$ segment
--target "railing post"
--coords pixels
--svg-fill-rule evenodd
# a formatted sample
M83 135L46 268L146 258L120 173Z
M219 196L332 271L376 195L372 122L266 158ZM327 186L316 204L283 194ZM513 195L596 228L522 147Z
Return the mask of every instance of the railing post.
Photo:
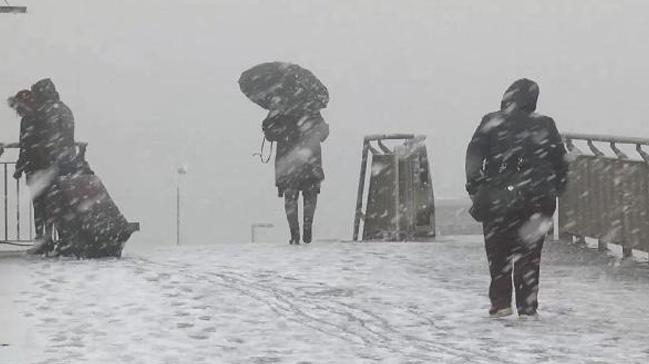
M570 233L565 230L565 226L566 226L570 217L568 216L567 207L571 202L571 196L568 196L567 190L557 198L557 226L556 230L558 230L557 236L560 241L571 243L573 242L573 237ZM579 149L575 147L575 146L570 138L564 138L564 142L567 149L569 153L581 154ZM570 178L570 169L566 178ZM570 188L570 185L566 185L566 189ZM572 183L569 179L567 183ZM571 207L574 209L574 206Z
M176 189L176 245L179 246L180 244L180 228L181 224L180 209L180 186L181 185L177 184Z
M599 240L598 238L598 249L600 252L604 252L608 250L608 243L604 240L600 238Z
M625 246L623 246L623 257L624 259L633 257L633 249Z
M360 175L357 195L357 199L354 222L353 233L353 241L357 241L359 236L360 224L362 216L362 210L364 190L365 181L369 150L369 140L366 138L363 143L361 162Z
M28 222L29 228L29 240L33 240L34 239L33 232L34 226L33 228L34 215L32 202L30 199L28 206L28 218L29 224Z
M20 211L21 213L20 206L20 179L16 179L16 236L17 240L21 240L20 221Z
M8 166L6 162L2 165L4 166L3 171L4 169L4 236L5 240L9 240L8 231Z
M567 204L560 201L565 197L559 196L557 206L558 211L558 215L557 219L558 223L558 226L556 230L558 230L558 239L561 241L572 243L573 239L573 235L563 229L564 226L566 226L566 221L568 218L566 211L564 211Z

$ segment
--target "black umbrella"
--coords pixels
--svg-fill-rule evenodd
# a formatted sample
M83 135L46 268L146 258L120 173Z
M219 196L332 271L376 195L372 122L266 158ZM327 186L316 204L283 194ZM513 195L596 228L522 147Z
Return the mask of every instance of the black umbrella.
M265 109L274 111L287 112L299 110L318 110L326 107L329 100L328 90L311 72L295 64L280 62L271 62L258 65L244 72L239 79L240 89L249 99Z

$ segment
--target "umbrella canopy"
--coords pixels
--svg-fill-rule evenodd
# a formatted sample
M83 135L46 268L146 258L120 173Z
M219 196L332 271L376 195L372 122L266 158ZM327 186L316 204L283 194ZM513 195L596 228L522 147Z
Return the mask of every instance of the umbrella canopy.
M265 109L274 111L287 112L299 110L318 110L326 107L329 100L328 90L311 72L295 64L280 62L271 62L258 65L244 72L239 79L240 90L252 101Z

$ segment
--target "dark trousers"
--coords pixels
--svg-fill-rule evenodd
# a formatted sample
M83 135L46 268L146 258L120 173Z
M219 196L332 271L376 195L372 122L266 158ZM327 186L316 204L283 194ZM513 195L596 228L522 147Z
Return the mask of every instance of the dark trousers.
M535 312L538 306L538 296L541 254L545 237L545 233L539 233L537 223L528 219L513 218L488 221L483 223L486 253L488 259L491 278L491 283L489 289L489 296L492 306L499 308L511 307L512 291L515 290L516 304L519 314L530 314ZM548 217L539 217L547 221Z
M47 233L48 217L47 208L48 210L47 201L48 196L50 193L50 186L42 187L41 185L41 190L37 193L33 195L32 200L35 234L35 240L42 240ZM27 184L31 189L35 183L33 173L28 173L26 177Z
M284 192L285 206L285 210L291 234L291 242L299 242L300 238L300 230L298 216L298 204L299 190L288 190ZM304 210L303 209L304 234L305 236L310 235L316 208L318 195L316 192L308 191L302 191Z
M46 224L47 223L46 204L45 200L42 194L34 197L32 201L33 207L35 234L35 240L41 240L45 236Z

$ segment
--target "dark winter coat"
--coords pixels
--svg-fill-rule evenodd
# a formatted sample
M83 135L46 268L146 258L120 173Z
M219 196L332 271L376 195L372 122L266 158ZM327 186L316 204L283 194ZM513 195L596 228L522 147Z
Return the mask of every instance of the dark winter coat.
M68 168L74 161L76 154L76 150L74 138L74 117L70 109L61 101L58 93L53 83L50 79L45 79L38 82L32 86L31 90L37 106L35 117L35 124L39 130L35 139L36 143L42 147L42 151L47 160L47 166L56 166L62 170Z
M325 141L329 134L329 127L318 111L306 114L285 114L271 115L263 122L262 126L266 139L277 143L277 149L275 163L276 184L281 194L287 189L299 189L303 186L310 184L316 184L324 179L321 150L321 142Z
M538 85L530 80L522 79L513 83L506 92L501 103L501 110L485 115L468 146L466 156L466 188L470 195L474 195L483 186L498 184L523 183L528 196L542 196L537 205L537 210L547 215L553 214L556 207L555 198L563 189L566 183L567 163L565 159L566 151L553 119L535 112L539 91Z
M50 166L48 154L45 147L46 141L45 129L43 124L39 124L39 120L34 113L30 113L22 117L20 127L20 133L19 146L20 150L18 160L16 164L16 172L31 174L36 171L46 169Z

